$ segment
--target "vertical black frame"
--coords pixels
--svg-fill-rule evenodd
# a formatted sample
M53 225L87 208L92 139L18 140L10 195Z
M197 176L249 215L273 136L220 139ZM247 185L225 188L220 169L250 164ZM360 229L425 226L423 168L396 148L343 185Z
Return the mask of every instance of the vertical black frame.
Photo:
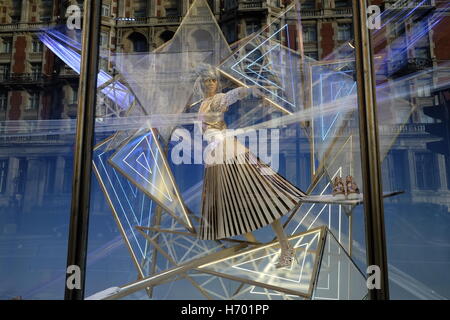
M67 278L71 275L66 273L65 294L65 300L80 300L84 299L89 219L90 191L92 167L92 153L94 141L96 99L99 50L99 38L101 15L101 0L84 1L83 25L82 30L82 50L78 101L77 122L72 189L71 212L69 232L67 266L78 266L80 271L80 288L68 289L67 284Z
M360 145L364 194L364 203L366 235L366 253L368 266L375 265L380 268L380 289L369 289L369 299L374 300L389 300L389 288L385 231L380 157L376 97L376 88L374 68L373 51L371 43L371 35L367 23L367 0L353 0L353 16L355 40L357 85L358 91L359 125Z

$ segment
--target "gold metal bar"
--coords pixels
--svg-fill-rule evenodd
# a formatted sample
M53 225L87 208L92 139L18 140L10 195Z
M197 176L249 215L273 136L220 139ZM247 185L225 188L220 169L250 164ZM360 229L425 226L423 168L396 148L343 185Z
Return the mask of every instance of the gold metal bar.
M309 291L308 293L309 299L312 299L314 288L317 284L318 279L320 270L320 266L322 261L324 248L325 246L328 229L325 225L320 228L319 242L317 247L317 251L319 252L316 253L315 260L313 270L313 274L310 281Z
M93 163L93 170L98 180L100 186L104 194L108 204L110 207L113 214L114 219L121 235L130 254L133 262L138 271L138 275L140 278L144 278L144 274L140 264L136 256L126 235L126 233L121 223L117 213L108 194L104 183L100 175L95 163Z
M120 291L114 294L109 296L104 299L111 300L118 299L129 295L133 293L143 289L147 287L156 285L176 275L185 273L189 270L194 269L201 265L203 265L216 260L221 259L225 256L232 255L240 250L246 246L244 245L238 245L209 255L204 257L198 258L155 275L150 276L138 281L133 282L126 285L122 286Z
M290 289L288 289L281 287L267 284L256 281L237 277L227 274L214 271L206 269L197 269L195 270L200 270L200 272L209 274L217 276L231 280L248 284L253 285L271 290L282 292L293 295L299 296L305 298L309 298L308 294L297 291Z
M177 265L177 262L159 246L157 242L150 237L141 230L137 230L153 245L155 249L163 255L168 261L174 265ZM199 290L201 294L205 296L206 299L212 300L212 297L195 281L186 273L184 273L183 276L185 278L195 287Z
M151 266L151 270L150 274L155 274L156 270L157 255L157 251L156 248L153 248ZM154 219L155 222L154 225L158 225L160 224L162 209L160 206L157 206L156 210L155 208L156 213ZM148 291L149 293L149 297L151 298L153 294L153 287L149 287ZM158 237L156 237L155 241L158 241ZM139 230L137 226L136 228Z

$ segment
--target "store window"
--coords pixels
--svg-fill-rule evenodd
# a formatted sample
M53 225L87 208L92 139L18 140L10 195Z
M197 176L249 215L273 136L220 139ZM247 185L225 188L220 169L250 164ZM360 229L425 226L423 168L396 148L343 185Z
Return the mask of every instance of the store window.
M98 69L82 78L98 74L97 111L95 122L90 210L88 249L78 253L87 257L85 297L102 296L107 288L126 286L135 290L123 299L287 299L368 299L366 278L370 245L383 242L364 234L371 222L365 220L366 201L375 195L364 190L368 181L363 154L376 155L378 150L360 142L366 132L359 132L361 108L371 109L369 96L358 97L361 80L356 78L358 40L354 34L349 11L352 1L300 1L303 10L289 9L293 1L190 1L177 1L116 1L120 15L137 17L114 25L118 52L107 46L111 21L102 18L98 29L101 52ZM450 102L448 8L446 1L407 2L377 1L383 12L382 28L371 30L373 57L373 85L378 123L370 122L369 129L379 128L375 138L380 156L372 162L381 165L382 187L390 299L450 299L450 277L448 273L450 157L449 126ZM19 49L15 55L0 54L0 111L0 157L0 238L9 245L2 247L0 263L0 299L63 299L69 238L73 174L74 158L80 57L89 58L81 48L84 30L67 30L65 22L45 29L45 34L36 34L36 18L46 19L50 1L35 1L39 14L21 16L25 1L9 1L3 37L17 39L19 44L0 47L1 54ZM229 138L234 144L242 132L248 151L211 166L196 158L206 145L214 150ZM173 150L188 137L177 133L195 133L211 126L213 137L201 135L199 144L184 148L182 156ZM199 259L203 262L168 279L167 271ZM135 286L145 278L162 279L148 290ZM102 16L110 16L114 8L111 1L102 1ZM190 163L178 162L189 149L193 149ZM305 47L298 46L286 47L292 39L303 39ZM112 72L105 72L108 61L104 56L114 56ZM251 132L259 139L256 149L250 148ZM38 37L47 52L40 62L40 51ZM208 4L214 3L217 16L212 15ZM311 25L320 14L320 26ZM46 69L41 81L33 81ZM219 113L212 123L208 117ZM264 164L248 163L249 158Z

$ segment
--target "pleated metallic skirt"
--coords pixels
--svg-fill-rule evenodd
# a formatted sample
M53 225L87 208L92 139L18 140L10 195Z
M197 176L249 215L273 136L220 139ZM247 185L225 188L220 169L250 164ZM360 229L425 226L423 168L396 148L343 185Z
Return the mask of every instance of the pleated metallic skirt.
M199 238L206 240L213 240L231 237L253 231L269 224L275 220L290 212L298 205L305 193L294 186L270 167L262 162L245 147L245 152L240 153L231 158L226 159L223 163L206 166L204 179L202 199L202 216L199 233Z

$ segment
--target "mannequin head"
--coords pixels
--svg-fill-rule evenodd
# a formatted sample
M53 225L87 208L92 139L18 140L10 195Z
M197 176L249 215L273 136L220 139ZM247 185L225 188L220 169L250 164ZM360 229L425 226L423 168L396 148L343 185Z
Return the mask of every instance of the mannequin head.
M198 76L195 85L195 90L199 92L203 98L207 98L213 96L220 91L220 74L215 68L210 65L206 64L202 64L197 68L197 72Z

